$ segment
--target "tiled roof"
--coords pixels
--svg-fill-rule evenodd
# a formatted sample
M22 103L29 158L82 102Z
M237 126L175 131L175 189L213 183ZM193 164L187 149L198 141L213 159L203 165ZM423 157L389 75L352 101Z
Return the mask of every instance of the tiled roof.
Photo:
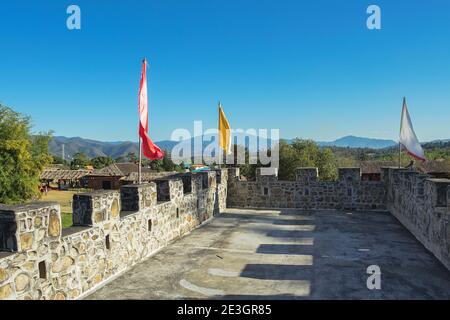
M450 173L450 161L440 160L432 160L422 163L416 161L414 164L414 168L419 171L423 173ZM361 173L380 173L382 167L397 167L399 162L393 161L360 161Z
M137 177L139 165L132 163L114 163L102 169L98 169L93 171L91 175L96 176L113 176L126 177L134 173L135 173ZM153 171L147 168L142 168L142 172L145 173L149 173L153 172Z
M77 180L87 175L91 172L87 170L53 170L49 169L51 170L45 170L41 173L40 178L40 179L45 180Z

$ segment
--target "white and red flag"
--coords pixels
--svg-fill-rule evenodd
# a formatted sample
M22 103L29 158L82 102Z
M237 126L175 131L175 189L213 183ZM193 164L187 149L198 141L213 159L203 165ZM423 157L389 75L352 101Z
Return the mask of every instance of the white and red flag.
M156 160L164 158L164 152L157 146L153 142L150 138L148 134L149 129L148 124L148 107L147 84L147 79L146 75L147 67L147 62L144 58L142 69L142 76L141 74L138 108L140 121L139 124L139 134L141 141L142 149L144 156L152 160Z
M406 150L408 154L418 160L422 161L426 161L426 159L423 148L419 142L417 137L414 131L410 116L408 110L405 97L403 100L403 107L401 119L400 138L399 142Z

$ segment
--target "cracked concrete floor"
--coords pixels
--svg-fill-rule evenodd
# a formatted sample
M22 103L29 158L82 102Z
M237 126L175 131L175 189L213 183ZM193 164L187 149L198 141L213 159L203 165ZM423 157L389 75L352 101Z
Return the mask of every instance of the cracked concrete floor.
M267 210L227 209L225 213L183 238L175 242L90 295L85 299L450 299L450 274L390 213L331 211ZM368 276L366 270L369 265L378 265L381 270L381 290L368 290L366 283Z

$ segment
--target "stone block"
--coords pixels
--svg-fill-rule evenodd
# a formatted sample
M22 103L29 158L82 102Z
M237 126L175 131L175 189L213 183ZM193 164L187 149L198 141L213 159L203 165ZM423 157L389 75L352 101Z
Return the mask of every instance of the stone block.
M448 179L427 179L427 181L432 184L428 188L431 189L432 195L431 194L432 200L432 205L436 207L449 207L448 194L449 196L450 180Z
M278 179L278 168L257 168L256 171L256 181L260 182L264 182L277 181Z
M181 180L183 184L183 193L186 194L190 194L194 192L195 192L195 186L193 182L193 177L192 173L184 173L186 174L181 174L179 177Z
M216 172L214 171L205 171L207 172L202 172L198 173L201 177L202 185L202 189L216 188Z
M74 195L73 202L73 226L91 226L98 225L111 220L118 220L120 217L120 195L119 191L111 190L102 190L94 192Z
M361 168L339 168L338 171L339 177L339 181L344 182L348 182L348 183L361 181Z
M160 202L168 201L177 200L183 197L183 181L178 177L171 177L169 178L159 179L155 180L157 188L157 201Z
M38 248L41 242L60 238L62 229L61 217L59 204L50 202L37 202L24 205L9 206L7 205L0 205L0 251L8 251L12 252L17 251L26 251Z
M169 201L171 200L170 189L170 180L168 179L157 179L155 181L157 189L157 201L160 202Z
M157 199L157 190L156 183L151 182L144 184L138 184L122 186L120 191L121 197L121 207L123 211L137 211L149 208L156 205Z
M302 168L296 168L295 173L296 181L299 182L307 183L316 182L318 181L318 168L316 167L306 167Z
M228 168L228 176L231 181L236 180L240 180L240 168L236 168L238 167L234 168Z
M447 206L450 210L450 186L448 187L447 188ZM449 213L450 215L450 212Z

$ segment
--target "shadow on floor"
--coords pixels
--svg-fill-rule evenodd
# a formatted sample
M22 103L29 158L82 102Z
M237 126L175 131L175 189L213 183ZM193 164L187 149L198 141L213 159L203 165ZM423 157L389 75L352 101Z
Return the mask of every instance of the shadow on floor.
M313 246L309 245L284 244L262 244L257 248L256 253L267 254L273 254L294 255L312 255L314 252Z
M312 273L313 271L312 266L286 265L274 264L247 264L240 274L240 277L256 279L271 280L310 280L312 277Z

